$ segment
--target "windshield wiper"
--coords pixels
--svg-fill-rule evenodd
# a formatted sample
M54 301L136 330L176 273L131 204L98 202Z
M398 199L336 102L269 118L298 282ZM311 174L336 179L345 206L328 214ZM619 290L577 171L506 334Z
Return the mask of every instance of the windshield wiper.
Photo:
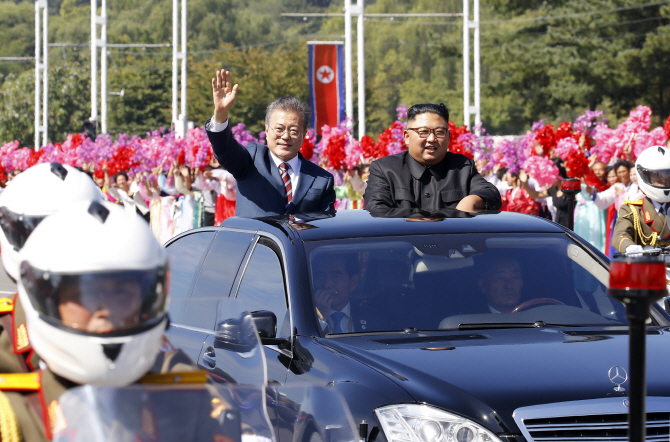
M581 325L573 324L554 324L546 323L543 321L536 321L532 323L528 322L522 323L521 322L517 323L471 323L459 324L458 329L461 330L490 329L524 328L532 328L555 327L581 327Z

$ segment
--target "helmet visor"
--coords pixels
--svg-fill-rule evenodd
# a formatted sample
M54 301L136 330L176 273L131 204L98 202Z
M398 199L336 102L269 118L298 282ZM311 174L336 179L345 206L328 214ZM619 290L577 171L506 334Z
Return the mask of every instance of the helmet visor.
M44 216L30 216L14 213L6 207L0 207L0 225L9 243L18 251L23 247L27 239L40 222L46 217Z
M151 327L163 319L167 311L168 288L167 277L167 266L146 270L131 270L74 274L59 274L37 269L25 261L21 263L21 281L34 307L44 320L53 324L86 333L101 334L117 333L122 334Z
M638 179L640 179L646 184L656 188L663 189L670 189L670 169L650 170L638 165L637 168L638 175Z

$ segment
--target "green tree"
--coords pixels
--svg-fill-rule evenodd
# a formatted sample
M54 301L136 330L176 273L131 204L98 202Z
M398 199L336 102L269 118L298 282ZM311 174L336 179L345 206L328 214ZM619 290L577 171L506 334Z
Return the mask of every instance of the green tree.
M34 29L34 3L23 2L19 3L4 1L0 1L0 57L29 57L34 56L34 42L35 38ZM19 73L34 66L31 62L0 61L0 81L4 75L12 72Z
M211 81L216 70L223 68L231 71L233 80L239 87L237 98L230 117L232 124L245 123L249 129L256 133L264 130L265 107L274 99L283 96L294 96L305 101L309 98L307 71L307 49L304 41L294 46L284 46L269 52L260 47L243 50L231 50L231 45L223 46L216 60L211 59L190 63L192 67L188 82L188 115L197 125L201 125L212 116L213 111Z
M158 129L160 127L170 127L171 121L171 85L172 71L171 64L167 62L156 63L151 60L141 59L136 61L126 60L124 66L111 69L109 73L109 91L115 92L124 91L124 96L112 95L108 96L108 132L113 133L126 133L142 135L149 131Z
M84 120L90 117L90 102L89 71L80 65L68 64L49 69L49 85L48 130L49 140L53 142L62 142L68 133L81 132ZM19 140L23 146L34 146L34 76L32 72L25 72L18 76L10 75L0 89L0 140L6 141Z
M637 104L649 104L659 119L668 109L667 72L663 72L662 63L668 61L667 30L667 6L645 3L640 0L617 2L610 0L598 0L587 2L576 0L566 0L550 6L546 3L536 9L526 9L523 17L489 24L483 29L484 63L499 73L499 77L488 86L498 96L517 97L523 109L524 123L544 117L551 119L573 119L585 109L601 108L606 105L616 118L623 118ZM511 14L518 11L518 5L536 6L534 2L496 3L497 9Z

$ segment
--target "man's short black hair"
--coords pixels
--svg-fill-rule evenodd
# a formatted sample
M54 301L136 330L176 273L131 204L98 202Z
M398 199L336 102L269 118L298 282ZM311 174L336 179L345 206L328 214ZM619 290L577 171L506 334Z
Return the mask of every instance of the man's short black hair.
M126 173L122 171L120 172L118 172L114 177L114 183L116 183L118 179L118 177L122 176L125 177L128 182L128 178L129 180L127 173Z
M616 173L621 166L626 167L629 171L633 166L633 164L628 161L624 160L618 160L614 165L614 169Z
M426 113L432 113L441 116L448 124L449 120L449 111L447 107L442 103L438 104L430 103L425 103L423 104L416 104L412 106L408 109L408 122L414 120L418 115Z
M496 177L500 180L502 180L504 175L507 173L508 169L509 168L503 167L499 169L498 170L496 173Z

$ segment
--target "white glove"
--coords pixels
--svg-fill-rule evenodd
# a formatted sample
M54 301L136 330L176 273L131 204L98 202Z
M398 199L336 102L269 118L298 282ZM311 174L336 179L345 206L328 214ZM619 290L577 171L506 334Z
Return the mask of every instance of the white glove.
M643 247L639 245L628 245L625 251L626 255L631 256L640 256L642 255Z

